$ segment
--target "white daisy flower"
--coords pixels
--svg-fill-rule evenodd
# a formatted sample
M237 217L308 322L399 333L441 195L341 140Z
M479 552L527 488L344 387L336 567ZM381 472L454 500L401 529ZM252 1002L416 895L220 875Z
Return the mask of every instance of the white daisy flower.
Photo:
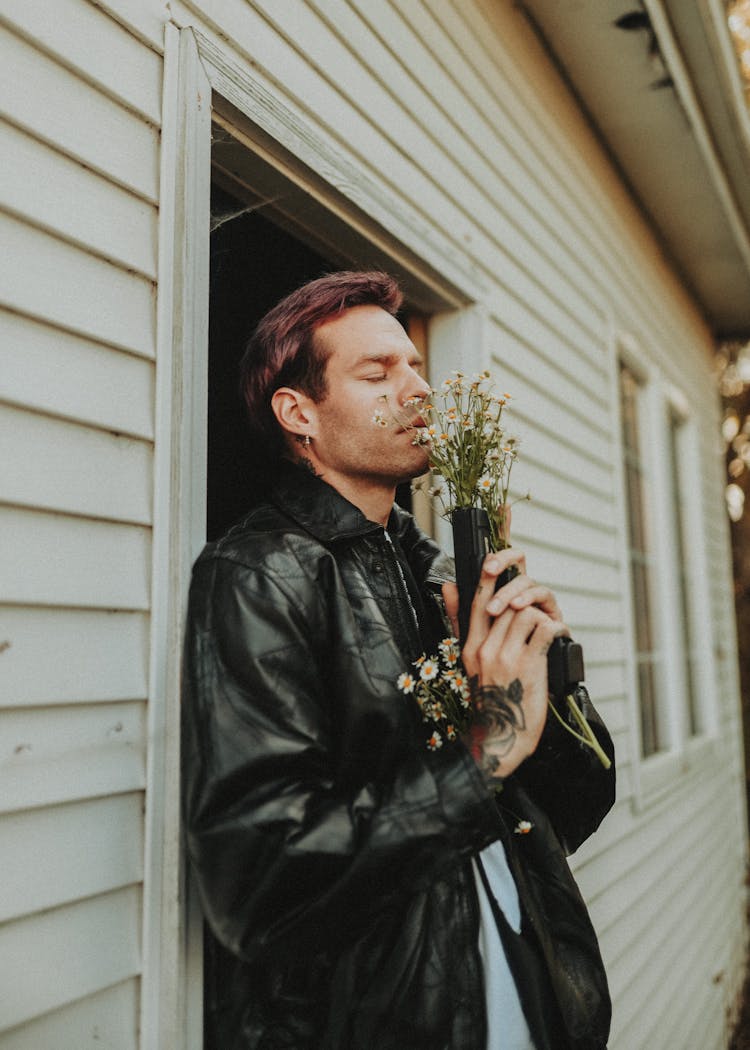
M435 678L439 672L439 667L437 662L428 658L422 663L420 671L420 678L424 681L429 681Z

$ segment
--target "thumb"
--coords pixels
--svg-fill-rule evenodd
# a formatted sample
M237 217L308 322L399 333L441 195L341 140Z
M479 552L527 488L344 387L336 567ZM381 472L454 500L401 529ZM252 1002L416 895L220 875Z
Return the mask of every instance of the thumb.
M505 542L506 546L510 546L510 538L512 514L511 504L506 503L498 506L497 511L497 515L500 528L500 533Z
M446 613L450 622L453 635L458 638L459 629L458 624L459 596L457 584L447 582L442 585L442 592Z

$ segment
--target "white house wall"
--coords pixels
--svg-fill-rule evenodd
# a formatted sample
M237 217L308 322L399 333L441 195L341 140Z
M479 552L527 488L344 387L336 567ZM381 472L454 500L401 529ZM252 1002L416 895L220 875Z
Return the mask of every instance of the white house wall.
M0 855L4 856L0 919L0 1050L80 1050L87 1045L136 1050L143 961L141 928L151 601L161 582L151 570L156 334L156 285L164 26L194 27L239 67L250 71L307 128L393 203L376 217L381 226L482 308L484 355L510 393L522 449L515 484L534 498L515 510L515 543L527 551L534 574L554 585L573 632L584 644L590 689L615 736L619 761L618 805L572 863L601 939L615 1004L612 1050L718 1050L726 1045L726 1011L735 998L743 963L745 824L730 573L709 333L561 82L510 0L209 0L193 4L152 0L61 0L52 19L46 0L0 0L0 239L10 263L0 269L0 492L2 500L0 610ZM613 366L616 339L629 340L687 400L698 429L708 605L706 617L720 744L680 754L655 793L637 756L629 691L627 610L623 601L623 533ZM451 366L444 350L433 367ZM357 201L353 184L338 189Z
M0 224L3 264L0 270L0 491L2 495L0 561L0 668L0 847L4 864L0 901L0 1044L4 1050L71 1050L98 1045L133 1050L138 1046L146 745L154 392L156 243L162 62L159 54L94 5L70 0L54 4L5 0L0 5L0 147L3 157Z

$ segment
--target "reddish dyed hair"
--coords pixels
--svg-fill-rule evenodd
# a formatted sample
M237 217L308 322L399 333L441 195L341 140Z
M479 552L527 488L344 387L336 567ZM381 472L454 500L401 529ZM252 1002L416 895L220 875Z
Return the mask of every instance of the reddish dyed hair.
M250 427L261 447L255 451L278 457L285 448L284 436L271 407L271 399L277 389L287 386L301 391L319 403L327 393L326 366L329 355L314 337L317 328L347 310L360 305L376 305L394 316L401 306L403 295L395 279L382 272L341 271L310 281L284 298L260 320L248 343L240 363L240 389L247 408Z

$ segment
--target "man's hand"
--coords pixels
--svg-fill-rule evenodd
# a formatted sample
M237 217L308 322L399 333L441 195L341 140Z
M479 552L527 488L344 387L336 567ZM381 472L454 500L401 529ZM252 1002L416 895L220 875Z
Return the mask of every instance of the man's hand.
M516 549L487 555L473 603L468 635L462 654L465 670L473 681L476 718L465 740L479 766L490 780L506 777L536 749L547 717L547 652L555 636L567 633L553 592L526 576L525 556ZM513 563L519 568L519 575L495 593L496 578ZM445 585L444 595L449 615L457 610L457 592L454 585Z

